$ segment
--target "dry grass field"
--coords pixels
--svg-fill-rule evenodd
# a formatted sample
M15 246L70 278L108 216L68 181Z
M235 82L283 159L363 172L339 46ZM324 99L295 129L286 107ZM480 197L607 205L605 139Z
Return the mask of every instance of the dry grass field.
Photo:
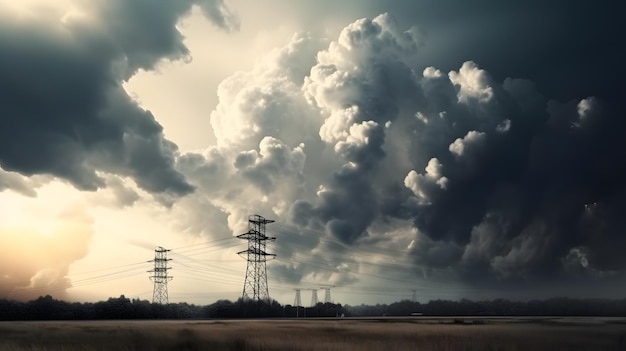
M420 350L430 351L439 350L551 350L626 350L626 325L623 320L541 319L535 320L505 319L388 319L351 320L347 319L327 320L187 321L91 321L69 322L0 322L0 351L39 351L118 350L122 351L159 350Z

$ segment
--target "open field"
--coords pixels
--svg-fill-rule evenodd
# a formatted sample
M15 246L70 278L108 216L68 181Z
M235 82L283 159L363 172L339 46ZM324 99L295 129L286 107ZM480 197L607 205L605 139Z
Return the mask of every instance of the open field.
M548 350L626 350L626 319L569 318L403 318L299 320L242 320L144 321L10 322L0 322L0 351L38 351L119 350L123 351L148 350L378 350Z

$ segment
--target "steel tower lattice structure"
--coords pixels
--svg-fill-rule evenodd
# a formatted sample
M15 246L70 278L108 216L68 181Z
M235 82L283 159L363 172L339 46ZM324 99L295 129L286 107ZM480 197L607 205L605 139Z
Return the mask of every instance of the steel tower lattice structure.
M324 286L320 288L325 291L324 302L325 303L330 303L332 302L331 297L331 288L335 287L333 286Z
M302 305L301 302L301 289L294 289L296 293L295 292L294 306L297 307Z
M318 289L313 288L311 289L310 289L312 293L311 294L311 307L315 307L317 305L318 301L318 294L317 296Z
M152 302L158 304L168 304L168 292L167 283L174 278L168 275L168 271L172 267L167 267L168 261L172 260L167 258L167 252L171 251L160 246L155 248L155 258L147 262L154 262L154 269L147 271L154 274L149 278L154 282L153 297Z
M239 255L246 255L247 263L246 275L244 283L242 298L245 300L252 300L269 302L270 298L268 289L266 264L267 260L275 258L276 254L270 254L266 252L266 242L273 241L277 238L265 236L266 224L276 222L273 220L269 220L259 215L252 215L248 217L248 232L236 236L241 239L247 240L248 244L248 249L238 252Z

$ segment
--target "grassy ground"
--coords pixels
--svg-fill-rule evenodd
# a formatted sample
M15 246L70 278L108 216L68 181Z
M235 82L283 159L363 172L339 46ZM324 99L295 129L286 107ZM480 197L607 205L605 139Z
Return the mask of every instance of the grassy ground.
M626 324L616 321L541 320L537 321L472 319L404 320L391 319L371 320L318 320L218 321L104 321L82 322L0 322L0 351L39 351L118 350L123 351L156 350L394 350L468 350L547 350L551 351L568 350L626 350Z

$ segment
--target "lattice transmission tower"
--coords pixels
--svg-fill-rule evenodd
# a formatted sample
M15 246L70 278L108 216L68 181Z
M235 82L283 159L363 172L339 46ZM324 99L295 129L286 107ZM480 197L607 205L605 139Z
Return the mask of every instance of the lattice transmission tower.
M167 252L171 251L160 246L155 248L155 258L147 262L154 262L154 269L147 271L154 274L149 277L154 282L153 294L153 298L152 302L158 304L168 304L168 292L167 283L174 278L168 275L168 271L172 267L167 267L168 261L172 260L167 258Z
M270 298L268 289L266 264L267 260L275 258L276 254L270 254L265 251L267 242L275 240L277 238L265 236L266 224L276 222L273 220L269 220L259 215L252 215L248 217L248 232L237 236L237 238L248 240L248 249L238 252L239 255L246 255L247 263L246 275L244 283L242 298L245 300L252 300L269 302Z
M331 288L335 287L333 286L322 286L321 289L325 291L324 299L324 303L330 303L332 302L331 295Z
M295 289L294 288L295 292L294 306L297 307L302 305L301 300L301 289Z
M318 301L318 294L317 296L318 289L313 288L311 289L310 289L312 293L311 294L311 307L315 307L317 305Z

